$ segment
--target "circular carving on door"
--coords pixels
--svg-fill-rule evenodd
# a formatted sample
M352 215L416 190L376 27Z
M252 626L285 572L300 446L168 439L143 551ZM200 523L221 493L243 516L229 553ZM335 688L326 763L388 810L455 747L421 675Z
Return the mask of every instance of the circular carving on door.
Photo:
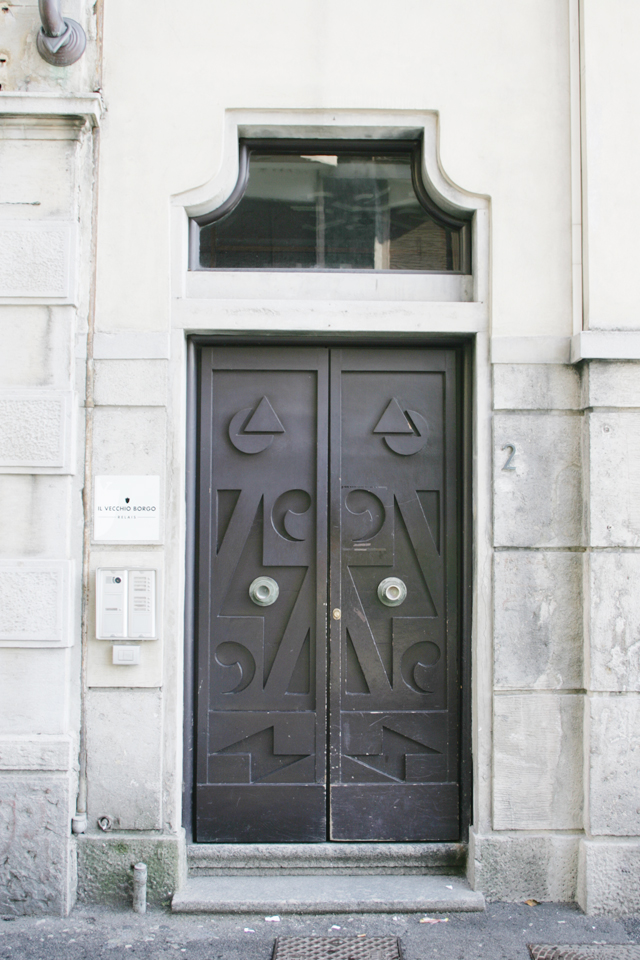
M279 585L273 578L262 576L253 580L249 587L249 596L254 603L260 606L269 606L277 601L279 594Z
M383 434L386 445L394 452L403 456L410 456L420 451L427 443L429 432L429 427L425 418L417 411L405 409L396 397L392 397L379 420L373 430L373 434Z
M377 594L380 601L386 606L395 607L401 605L407 597L407 588L404 582L400 578L390 577L380 582L377 589Z
M252 411L251 407L244 408L234 415L229 424L229 437L232 443L240 452L250 454L255 454L263 451L269 447L273 441L273 435L245 434L240 433L242 427Z
M266 450L272 443L275 435L286 433L283 426L267 397L263 396L255 409L248 407L244 408L234 415L229 424L228 432L230 441L238 451L248 454L255 454Z
M388 435L384 437L384 441L393 452L402 456L410 456L420 451L427 443L429 431L428 423L422 415L415 411L411 410L407 410L406 412L416 432L415 434L399 435Z

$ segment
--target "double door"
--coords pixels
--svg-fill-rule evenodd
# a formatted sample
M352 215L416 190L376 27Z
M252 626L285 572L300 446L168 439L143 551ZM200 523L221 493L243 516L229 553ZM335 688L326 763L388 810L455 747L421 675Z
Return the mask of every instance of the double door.
M460 838L460 479L457 428L456 353L449 349L337 349L325 347L223 347L202 349L200 376L197 612L195 836L198 842L424 841Z

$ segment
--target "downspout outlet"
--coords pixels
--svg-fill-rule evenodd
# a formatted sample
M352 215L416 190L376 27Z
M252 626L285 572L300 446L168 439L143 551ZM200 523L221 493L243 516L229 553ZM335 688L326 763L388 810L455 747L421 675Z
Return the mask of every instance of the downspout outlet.
M86 33L80 24L69 18L63 18L60 12L60 0L39 0L39 8L42 25L37 35L37 48L40 55L45 61L53 65L62 67L71 65L81 58L86 46Z
M72 819L72 833L76 835L85 834L88 825L88 821L86 813L77 813Z

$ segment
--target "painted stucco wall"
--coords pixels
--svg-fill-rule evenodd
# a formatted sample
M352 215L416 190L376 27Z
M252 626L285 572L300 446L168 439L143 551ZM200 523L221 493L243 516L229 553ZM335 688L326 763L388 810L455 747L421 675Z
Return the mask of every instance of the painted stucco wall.
M168 198L210 180L222 162L222 137L225 109L284 110L334 109L440 111L442 167L462 189L492 197L493 327L495 335L571 335L571 246L569 5L542 0L514 4L499 0L477 3L404 0L393 6L358 1L345 5L334 0L290 0L270 6L250 1L220 5L201 0L184 4L179 12L147 3L105 3L103 92L109 109L103 127L100 191L97 330L162 329L170 320Z
M63 3L63 11L84 23L89 38L86 56L70 69L49 67L36 54L37 4L7 1L0 12L0 261L0 589L6 614L0 613L0 892L0 908L7 912L66 911L74 899L77 842L81 897L107 900L124 896L136 842L158 863L153 888L165 899L181 878L182 676L185 530L185 333L228 330L449 332L475 336L474 812L470 854L470 880L489 896L575 899L587 910L636 910L640 853L637 807L640 615L633 586L639 554L640 332L633 275L639 255L637 176L640 13L625 0L399 0L395 3L324 0L159 3L148 0ZM379 131L423 124L429 141L428 172L444 197L478 211L473 303L442 303L429 285L315 277L288 287L276 278L187 277L185 209L220 198L233 186L237 130ZM109 644L95 639L93 573L97 566L151 566L162 574L160 639L143 644L141 668L113 667ZM83 542L85 461L89 487L94 475L151 474L161 477L164 537L159 545L119 546ZM81 716L87 746L88 828L76 842L69 828L75 809ZM83 569L87 587L85 696L81 715L81 603ZM97 820L110 817L112 834L101 834ZM512 446L514 471L502 469Z

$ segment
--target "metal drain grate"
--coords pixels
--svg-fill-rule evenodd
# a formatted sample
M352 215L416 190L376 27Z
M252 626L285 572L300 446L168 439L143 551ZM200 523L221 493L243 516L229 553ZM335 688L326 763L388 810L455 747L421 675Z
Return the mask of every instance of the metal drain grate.
M403 960L398 937L281 937L276 939L273 956L273 960Z
M529 950L532 960L640 960L640 945L628 944L615 945L611 944L559 945L548 945L528 944Z
M546 945L530 945L529 948L532 960L585 960L586 954L577 952L573 947L558 947Z

